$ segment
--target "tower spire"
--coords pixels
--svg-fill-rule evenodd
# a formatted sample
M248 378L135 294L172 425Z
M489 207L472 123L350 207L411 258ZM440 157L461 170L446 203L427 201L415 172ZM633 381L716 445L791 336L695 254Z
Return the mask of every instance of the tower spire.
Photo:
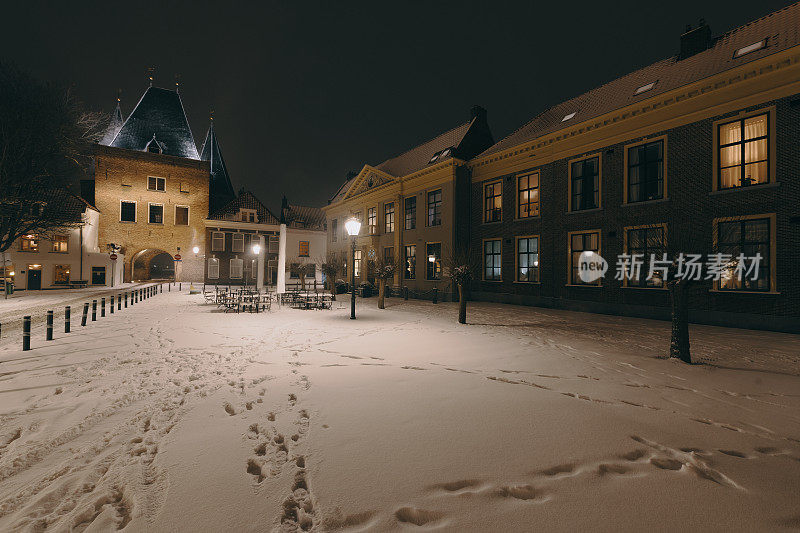
M175 83L175 88L177 94L179 91L180 79L180 75L181 74L177 73L174 75Z
M147 70L147 75L149 82L149 86L152 87L153 85L155 68L153 67L148 67Z

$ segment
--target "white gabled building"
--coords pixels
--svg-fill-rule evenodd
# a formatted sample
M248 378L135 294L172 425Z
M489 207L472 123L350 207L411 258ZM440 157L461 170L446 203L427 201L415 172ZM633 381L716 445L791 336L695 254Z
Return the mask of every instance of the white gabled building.
M13 282L15 290L37 290L66 288L85 285L100 286L115 286L122 283L122 270L125 259L121 256L112 262L109 250L99 250L98 233L100 213L96 208L80 198L65 192L66 197L64 204L74 222L72 226L42 234L25 235L16 240L12 247L0 256L0 291L3 287L2 279Z

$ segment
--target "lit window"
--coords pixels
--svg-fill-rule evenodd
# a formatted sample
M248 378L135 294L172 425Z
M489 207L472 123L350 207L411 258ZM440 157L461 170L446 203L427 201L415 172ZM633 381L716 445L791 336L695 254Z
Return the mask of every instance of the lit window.
M487 223L497 222L501 221L502 213L502 181L498 181L484 185L484 222Z
M212 251L224 251L225 247L225 234L222 232L212 232Z
M38 244L39 246L37 235L30 234L22 237L20 242L21 246L21 251L34 252L38 252Z
M243 259L238 258L230 259L230 279L241 279L243 276Z
M218 258L210 258L208 262L208 279L219 279L219 268L220 264Z
M163 224L163 204L149 204L149 210L148 219L149 223L154 224Z
M299 252L298 252L300 257L309 257L309 241L299 241Z
M719 176L718 188L722 189L740 187L769 182L769 120L768 113L752 117L736 120L719 126L718 134L719 166L718 170Z
M54 284L68 284L70 280L70 265L54 265Z
M502 281L502 267L501 242L498 238L497 239L484 241L484 279L488 281Z
M590 283L586 283L582 281L579 275L579 260L582 253L586 251L591 251L599 254L600 250L600 234L596 231L584 232L573 233L569 235L570 263L570 274L569 283L577 285L600 285L600 278Z
M394 263L394 248L392 247L385 247L384 250L384 255L383 260L385 265L395 264Z
M368 231L371 236L377 233L377 223L376 208L372 207L368 209L367 221L368 223Z
M232 237L232 252L244 252L244 234L240 233L234 233Z
M523 175L517 177L518 187L518 218L527 218L539 216L539 173L535 172Z
M642 93L646 92L654 88L657 82L656 83L655 81L639 87L635 90L634 95L638 95Z
M416 245L405 245L405 279L415 279L416 275Z
M576 113L577 112L573 112L571 113L566 115L562 118L562 122L568 121L569 120L575 117Z
M766 46L767 39L764 39L757 42L751 44L747 46L737 49L734 54L734 58L737 58L761 49Z
M121 201L120 220L122 222L136 222L136 202L130 201Z
M353 264L354 268L354 274L356 277L360 277L361 270L362 254L362 250L356 250L354 253L354 260Z
M338 220L334 218L331 222L331 241L333 242L337 242L338 234Z
M521 237L517 239L517 281L522 282L539 282L539 241L538 237Z
M188 226L189 222L189 206L176 206L175 211L175 225L181 225Z
M427 267L426 270L428 280L437 280L441 279L442 275L441 248L442 247L441 243L426 243L426 255L425 259Z
M156 177L148 177L148 190L157 191L161 192L165 191L165 178Z
M68 236L64 235L55 235L52 240L52 251L55 252L64 253L68 252Z

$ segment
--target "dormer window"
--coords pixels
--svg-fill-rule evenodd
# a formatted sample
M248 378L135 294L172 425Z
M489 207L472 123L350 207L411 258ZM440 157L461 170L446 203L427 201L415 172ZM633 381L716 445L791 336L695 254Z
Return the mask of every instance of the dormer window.
M575 117L576 113L577 112L573 112L571 113L566 115L562 118L562 122L568 121L569 120Z
M156 140L155 133L152 138L145 147L145 151L152 153L159 153L159 154L163 153L163 146L160 142Z
M766 38L751 44L747 46L737 49L734 54L734 58L738 58L745 55L763 48L766 46L767 39Z
M438 160L446 158L451 152L452 147L450 147L435 153L430 159L428 163L428 164L432 164Z
M643 85L639 87L635 90L634 95L638 95L651 90L655 87L657 81L655 81L644 85Z
M248 209L240 209L240 220L244 222L257 223L257 214L256 210Z

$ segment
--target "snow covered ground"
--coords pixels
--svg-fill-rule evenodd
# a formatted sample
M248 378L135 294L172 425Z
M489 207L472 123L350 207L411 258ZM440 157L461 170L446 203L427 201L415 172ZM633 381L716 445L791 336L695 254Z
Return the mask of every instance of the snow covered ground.
M386 311L375 310L375 299L363 301L356 321L349 320L347 302L332 311L275 310L265 314L224 314L185 292L162 294L71 333L45 343L42 328L35 328L32 351L22 352L15 341L0 345L0 531L294 531L368 531L437 529L447 531L610 531L631 530L762 531L800 528L800 338L793 335L693 326L693 351L704 364L690 366L660 358L668 344L668 323L482 303L470 304L467 326L456 324L456 305L388 300Z

